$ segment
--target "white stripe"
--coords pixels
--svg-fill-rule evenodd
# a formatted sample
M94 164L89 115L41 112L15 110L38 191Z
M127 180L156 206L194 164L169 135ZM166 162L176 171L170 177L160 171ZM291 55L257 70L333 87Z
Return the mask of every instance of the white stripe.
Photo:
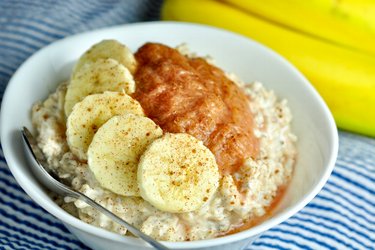
M15 196L19 199L22 200L27 200L31 202L29 203L34 203L28 195L21 191L17 190L12 187L8 186L5 182L1 181L0 182L0 187L1 189L10 193ZM33 212L40 213L41 211L29 205L23 204L22 202L21 207L26 206L28 206L23 208L26 208L31 212ZM5 193L0 193L0 197L4 197L9 195L3 194ZM12 203L16 202L10 198L9 198ZM35 202L36 206L38 206L40 205L37 205ZM21 202L20 200L19 202ZM42 217L44 217L43 215Z
M11 233L11 234L20 236L21 237L26 237L29 242L33 242L38 244L45 245L53 249L55 247L53 244L45 242L45 241L37 239L33 237L22 233L11 229L7 227L5 227L0 224L0 228ZM10 225L13 227L17 228L21 228L26 231L31 233L36 234L41 237L43 237L46 235L41 235L41 233L37 231L32 231L31 229L25 228L26 227L22 224L17 224L13 222L9 219L4 217L3 220L5 223ZM46 237L44 238L49 238L47 237Z
M4 73L10 75L11 77L14 72L9 69L7 69L3 67L0 65L0 70Z
M1 182L0 183L0 187L10 193L13 193L15 196L20 197L31 202L33 202L29 196L25 193L22 190L21 192L17 190L12 187L6 185L5 183ZM54 217L47 212L41 212L44 210L39 210L28 205L22 203L22 208L27 208L23 206L27 206L28 210L31 212L37 213L40 216L52 222L54 222L56 221L55 217ZM10 200L13 204L17 201L11 200ZM0 194L2 196L5 198L5 194ZM9 198L7 197L7 199L11 199ZM3 175L1 172L0 174ZM35 204L38 206L40 205Z
M79 24L83 24L85 22L76 22L80 20L80 19L86 19L87 11L83 9L79 6L75 4L76 5L63 5L65 6L58 5L57 7L60 13L59 14L58 18L60 18L66 15L70 17L70 18L66 20L67 22L67 24L71 25L75 23L77 23L77 27ZM53 21L55 22L52 22L53 25L56 25L56 20ZM85 20L86 22L85 23L88 21L86 20Z
M363 238L361 236L353 235L353 232L346 228L342 226L334 224L334 223L324 220L301 213L297 213L299 214L292 218L300 220L300 223L304 224L304 226L309 225L309 226L317 231L322 231L323 228L326 232L323 232L332 235L338 239L344 242L349 245L355 245L357 250L358 249L364 248L364 246L351 239L347 238L348 237L341 234L341 233L345 234L353 238L362 243L363 243L363 240L358 238L359 237ZM339 232L326 228L328 227L326 226L331 227L337 229ZM314 224L310 222L305 221L304 219L309 219L316 223L317 224Z
M279 237L292 240L306 246L308 246L313 249L320 249L318 250L329 249L322 246L316 242L309 240L297 235L298 234L299 234L308 238L312 238L316 239L320 237L321 236L317 236L311 232L307 232L307 234L306 235L306 231L302 229L297 226L291 226L281 223L283 224L281 224L277 226L278 228L289 232L289 234L285 234L281 232L276 232L272 231L272 235L277 233ZM289 223L290 221L292 219L289 219Z
M348 189L352 191L354 193L356 193L363 197L366 200L374 202L373 194L370 193L370 191L359 187L358 186L343 179L333 174L332 176L331 174L331 181L336 183L336 184L341 186L344 185L346 189ZM352 179L344 175L340 173L339 173L348 179ZM352 181L357 182L356 180L352 180ZM367 186L365 187L368 189L369 189ZM364 201L361 202L365 203Z
M17 207L19 207L31 213L37 214L40 217L55 223L56 223L60 222L46 211L39 210L32 207L28 205L24 204L20 201L11 199L11 198L5 195L0 194L0 198L1 196L4 201L14 204ZM23 215L22 218L24 218L34 224L41 225L42 228L45 228L46 224L45 222L42 222L38 220L38 219L28 215ZM71 237L71 234L64 231L56 227L47 224L49 230L57 234L60 234L65 236L66 237ZM22 213L20 212L16 211L18 212L16 213ZM38 223L33 223L36 221Z
M29 47L30 45L35 47L39 48L45 45L45 44L33 39L32 37L26 35L26 34L23 36L10 32L8 32L0 30L0 38L3 39L10 39L15 40L18 42L23 43L23 45Z
M347 140L343 142L342 149L344 149L348 152L359 152L362 150L368 153L374 152L375 150L374 151L375 144L369 141L353 140Z
M35 50L29 47L19 44L5 40L0 40L0 44L3 45L5 45L12 49L14 53L18 53L23 56L27 55L28 54L33 53ZM9 51L8 49L7 53ZM21 52L23 53L20 53Z
M124 19L125 18L127 14L132 14L131 11L133 11L133 9L129 9L129 12L125 13L122 13L122 10L119 5L118 8L114 8L110 9L107 10L107 15L105 16L101 16L100 19L95 20L97 21L95 22L100 23L104 26L107 26L115 24L119 24L123 23ZM82 3L84 3L83 1Z
M368 176L370 178L375 178L375 170L374 172L368 171L367 167L368 168L372 168L370 167L372 166L358 162L351 162L340 159L337 159L337 164L342 165L348 168L358 172L364 175L364 176ZM336 166L340 168L342 167L340 166ZM362 165L366 166L365 167L361 166ZM361 165L357 165L360 164L362 164Z
M127 5L130 3L125 4L117 1L91 1L93 2L85 1L80 1L79 3L81 8L91 8L89 7L96 9L94 8L102 7L109 8L107 7L112 7L112 9L116 7L118 7L122 5ZM142 2L141 0L140 2Z
M12 220L8 218L4 217L3 222L7 223L15 227L20 228L28 232L31 232L39 235L46 238L51 241L56 242L61 245L64 246L73 247L75 243L67 242L63 239L51 235L38 230L39 229L33 229L23 224L16 223ZM17 211L13 211L12 209L7 206L0 204L0 209L4 210L16 217L17 217L21 220L27 221L39 227L45 229L48 233L48 231L52 231L50 226L40 222L32 217L26 216L25 216L21 213ZM64 235L65 236L63 237L71 238L71 235L68 236ZM63 235L64 234L58 233L59 235Z
M101 13L100 12L108 8L102 8L102 6L94 6L91 4L86 7L81 5L76 5L72 6L66 5L65 4L64 9L68 15L73 15L76 20L78 20L83 17L84 18L90 18L89 22L86 22L83 24L92 28L96 28L98 25L101 26L105 26L103 22L103 21L108 22L109 22L110 25L111 20L109 17L101 15ZM99 14L94 14L97 13Z
M0 59L0 67L4 69L5 70L9 70L11 74L13 74L17 68L17 67L14 66L9 64L7 60L5 65L4 61L1 61ZM0 149L0 152L3 158L4 158L2 151Z
M110 26L116 24L120 24L124 22L120 21L116 22L115 17L112 13L108 12L110 13L106 13L106 16L102 16L98 15L97 17L90 18L90 21L85 23L81 26L79 28L81 31L89 29L94 29L99 27L103 27Z
M30 19L24 19L16 17L14 17L11 21L17 24L21 24L34 27L40 30L45 32L50 33L55 36L65 37L68 33L62 29L61 30L57 29L59 27L54 28L47 25L52 23L55 27L57 23L51 21L47 19L40 20L40 22ZM7 24L8 27L12 27L17 28L19 27L13 24ZM50 35L49 34L39 33L41 35L50 37Z
M362 199L359 198L341 189L336 187L337 186L330 185L330 183L325 184L333 191L340 194L341 196L345 198L349 201L352 202L357 205L361 205L363 207L368 211L373 211L373 207ZM343 185L343 184L340 179L336 178L333 178L333 176L330 177L330 182L336 183L335 184L339 187ZM345 188L351 190L350 187L346 186L345 187ZM358 195L362 195L361 191ZM324 191L324 190L325 189L321 190Z
M50 42L56 40L56 38L49 35L45 34L40 31L36 31L31 29L30 28L21 26L16 24L17 25L11 24L7 24L7 28L11 28L11 30L4 30L11 32L12 30L16 30L25 34L26 35L30 34L43 40L45 40L48 42ZM31 26L39 29L40 27L32 24L28 24Z
M14 175L8 175L5 173L1 171L0 172L0 176L1 176L9 181L14 184L20 187L21 188L13 176ZM0 168L6 169L4 170L7 171L7 166L5 162L0 161Z
M60 235L64 237L69 238L71 237L71 234L63 231L56 227L52 226L50 222L57 223L58 223L58 219L51 219L51 215L46 213L48 212L42 213L41 211L35 210L31 211L29 210L30 213L34 213L35 214L41 218L45 219L48 222L44 222L40 221L37 217L34 217L30 215L26 215L24 214L20 211L13 210L12 208L8 206L4 204L0 204L1 207L9 213L22 220L25 221L29 222L34 225L52 232L58 235ZM7 202L11 203L16 206L20 203L18 202L13 202L7 197L1 197L8 201ZM21 208L25 208L24 206Z
M366 170L368 173L375 174L375 161L372 162L370 157L364 158L355 158L351 156L342 156L341 155L340 160L343 160L345 162L354 164L358 164L362 165L357 167L362 169Z
M24 55L22 56L18 54L14 54L13 51L14 50L10 50L5 54L1 54L1 50L0 53L0 59L1 57L3 58L5 57L7 61L8 64L18 68L24 61L28 56L26 54L26 56ZM4 85L5 88L6 84L6 82ZM14 73L13 71L12 76Z
M32 9L32 11L41 10L45 9L45 8L49 6L43 5L44 1L38 1L37 3L34 1L25 1L15 0L13 1L7 1L2 3L1 7L5 8L26 9ZM36 9L37 8L39 9Z
M261 244L264 242L266 244L268 243L276 246L280 246L286 249L298 249L298 247L289 243L281 241L280 240L267 238L268 239L262 239L262 235L257 241L257 242ZM278 232L269 231L269 232L264 233L272 237L278 237L282 239L289 240L289 235L282 234ZM269 248L266 246L253 246L249 245L246 249L248 250L261 249L270 249L274 250L276 248Z
M362 136L354 134L353 134L349 134L353 136L354 135L356 140L357 141L362 144L368 146L375 146L375 142L373 138L372 137L370 138L371 137Z
M317 199L316 202L319 205L335 210L343 215L336 214L332 217L329 218L336 219L342 222L346 221L348 223L343 223L348 225L348 227L356 227L357 231L361 232L367 235L368 232L362 227L365 227L371 230L375 230L374 229L371 225L370 227L369 221L365 219L358 216L356 216L346 210L346 209L339 205L331 202L327 202L323 200ZM329 211L324 211L320 209L307 207L307 208L312 209L317 209L322 212L319 214L328 212ZM353 224L354 221L357 224ZM317 211L314 212L317 213Z
M318 214L316 215L322 214L325 216L341 222L342 224L347 225L348 228L352 228L359 232L360 232L365 235L369 235L369 232L364 228L355 223L353 223L346 217L339 215L338 216L335 212L322 210L314 208L311 208L307 206L303 209L313 214ZM325 204L328 207L333 207L341 212L344 214L344 215L348 213L342 212L342 208L337 206L335 207L331 205ZM370 245L373 243L367 239L363 239L363 240L366 244ZM324 226L322 229L324 230Z
M3 54L2 55L0 51L0 57L5 57L8 63L12 65L21 65L32 53L33 52L28 52L22 53L18 50L16 50L13 48L4 48L7 50L6 53ZM1 48L1 44L0 42L0 46Z
M0 245L3 248L1 249L8 250L13 250L17 249L18 250L30 250L28 249L27 249L19 244L18 243L18 242L8 240L4 240L4 239L2 240L7 242L7 245ZM9 239L9 237L6 238ZM2 243L1 241L0 243Z
M368 221L375 221L375 218L369 214L363 209L361 209L355 206L356 205L360 205L362 204L357 204L353 205L354 203L349 201L345 199L340 196L330 193L328 189L332 189L330 185L327 190L323 189L321 192L322 196L324 195L324 196L333 200L337 203L338 206L346 207L351 210L360 215L365 218L360 218L360 216L355 217L363 223L368 223ZM321 204L325 204L326 201L318 195L314 200L317 199L316 201Z
M340 151L340 158L341 156L346 157L350 157L349 160L351 157L358 158L368 158L366 159L373 163L374 161L374 157L375 151L370 147L375 147L375 146L369 146L371 145L365 146L361 145L354 142L353 144L353 141L351 145L343 146L341 150Z
M375 184L368 178L366 178L354 172L343 168L339 166L336 166L335 171L337 173L349 179L359 183L362 185L366 186L367 188L371 190L371 187ZM375 193L375 188L374 191ZM370 196L369 198L371 198Z
M5 249L24 249L28 249L32 247L37 248L41 248L34 245L34 242L30 243L25 241L19 242L20 240L18 239L14 236L8 236L4 235L4 239L6 237L7 240L4 240L8 242L8 245L1 247L5 247ZM27 245L27 248L24 246L20 246L23 245ZM1 229L4 231L9 231L7 230ZM1 237L1 232L0 235ZM8 248L11 247L13 248ZM24 244L21 244L22 243Z
M340 157L338 158L342 159L341 158L347 161L348 162L362 161L364 164L362 165L364 165L370 169L375 170L375 159L374 157L375 153L367 153L362 150L355 149L357 150L353 150L353 152L349 153L342 153ZM359 150L358 151L358 152L355 151Z
M296 235L286 234L279 232L272 231L268 234L272 237L272 236L277 237L281 239L288 240L286 241L291 240L298 243L303 245L308 246L314 249L315 248L311 246L318 246L312 242L304 240L304 239L297 236ZM291 243L283 242L282 240L272 239L268 239L267 238L266 243L270 242L274 242L275 245L279 245L282 246L287 249L296 249L296 250L300 249L298 246Z
M0 50L0 56L6 56L8 65L12 66L10 67L18 68L24 61L28 56L26 55L13 54L13 50L8 50L6 53L2 54ZM14 73L13 71L12 75Z
M45 17L41 20L40 21L42 22L33 21L34 24L39 28L43 27L43 30L51 33L58 32L56 35L65 36L71 34L70 30L74 29L74 27L61 25L61 23L65 23L67 16L69 16L69 13L65 13L62 15L56 15L57 20L55 20L49 17ZM63 8L61 11L65 11L67 10ZM22 18L18 20L22 21Z
M337 249L344 249L341 247L343 247L342 243L341 243L329 238L325 232L325 228L321 228L318 233L313 232L309 230L308 226L307 229L301 228L300 225L307 226L300 222L292 218L288 221L293 225L291 226L286 225L281 223L281 227L285 227L285 230L294 231L292 232L298 233L303 236L306 237L311 238L319 242L315 242L312 240L304 240L301 236L301 240L302 240L306 241L305 245L309 245L312 249L324 249L322 248L328 249L328 247L324 246L319 243L320 242L327 244L329 247L333 247Z
M338 160L348 163L350 163L354 164L358 162L362 165L357 168L371 169L375 170L375 152L373 153L361 153L361 151L357 152L359 153L354 152L346 153L341 153L338 158Z

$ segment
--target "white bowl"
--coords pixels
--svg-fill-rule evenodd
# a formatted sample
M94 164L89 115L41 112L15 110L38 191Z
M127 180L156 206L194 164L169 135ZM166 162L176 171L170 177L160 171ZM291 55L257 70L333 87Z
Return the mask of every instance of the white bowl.
M159 42L172 46L187 43L191 51L197 52L201 55L211 55L224 70L235 73L247 82L257 80L263 82L266 87L274 90L280 98L287 98L294 118L292 124L293 131L298 137L298 157L293 178L283 200L275 212L273 217L254 227L236 234L214 239L176 243L167 242L166 244L173 249L239 249L253 240L261 233L284 221L304 207L322 188L333 169L338 149L337 129L331 114L323 100L302 74L288 62L276 53L252 40L220 29L192 24L167 22L155 22L126 25L94 31L69 37L51 44L34 54L19 68L10 81L4 95L1 110L1 140L4 154L11 171L22 188L40 205L63 222L70 231L86 244L94 249L122 249L126 246L132 249L150 249L142 241L135 238L121 236L85 223L65 212L50 199L31 173L23 152L20 128L24 125L31 129L30 108L35 102L46 98L61 81L68 79L73 64L85 50L102 39L116 39L128 45L134 51L147 41Z

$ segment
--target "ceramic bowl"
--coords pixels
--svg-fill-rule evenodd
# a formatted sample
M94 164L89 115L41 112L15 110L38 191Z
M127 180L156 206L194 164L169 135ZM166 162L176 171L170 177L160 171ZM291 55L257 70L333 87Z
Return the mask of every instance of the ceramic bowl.
M85 50L103 39L116 39L127 45L134 51L147 41L158 42L173 46L186 42L191 50L202 56L211 55L222 69L236 74L247 83L256 80L263 83L266 88L273 89L279 97L287 99L293 115L292 130L297 136L298 159L295 166L294 175L284 197L271 218L252 228L235 234L213 239L190 242L166 243L171 249L240 249L251 242L263 232L281 223L296 213L312 200L326 182L334 166L338 148L338 139L336 126L329 110L323 100L304 76L286 60L276 53L256 42L242 36L212 27L184 23L164 22L152 22L118 26L76 35L53 43L37 52L21 65L10 81L5 92L1 108L1 139L3 151L11 172L21 186L33 200L64 223L67 228L83 242L94 249L150 249L147 245L140 240L132 237L125 237L85 223L67 213L53 202L31 173L23 151L20 128L24 126L31 128L30 113L31 106L37 101L45 99L57 86L62 81L68 79L74 63Z

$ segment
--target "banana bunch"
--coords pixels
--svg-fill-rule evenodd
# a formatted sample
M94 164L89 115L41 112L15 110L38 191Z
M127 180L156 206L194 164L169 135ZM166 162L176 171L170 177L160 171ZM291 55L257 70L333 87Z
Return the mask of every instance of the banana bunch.
M161 14L163 19L201 23L216 26L240 33L260 42L273 49L285 57L304 73L325 100L332 112L339 128L375 137L375 2L371 0L345 0L341 1L319 0L306 1L298 0L286 0L282 1L272 0L263 1L247 0L165 0Z

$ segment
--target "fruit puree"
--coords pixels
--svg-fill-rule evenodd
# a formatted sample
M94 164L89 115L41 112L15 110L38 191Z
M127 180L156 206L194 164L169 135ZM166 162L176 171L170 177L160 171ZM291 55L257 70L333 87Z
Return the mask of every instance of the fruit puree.
M249 105L249 99L240 88L227 78L224 72L218 68L208 63L203 58L189 58L182 55L175 49L160 44L148 43L139 49L135 56L139 64L135 77L137 88L134 96L141 104L145 111L146 115L152 119L165 131L177 133L181 132L188 133L201 140L214 154L222 174L232 174L242 165L244 160L250 157L256 158L259 150L259 141L253 134L253 117Z

